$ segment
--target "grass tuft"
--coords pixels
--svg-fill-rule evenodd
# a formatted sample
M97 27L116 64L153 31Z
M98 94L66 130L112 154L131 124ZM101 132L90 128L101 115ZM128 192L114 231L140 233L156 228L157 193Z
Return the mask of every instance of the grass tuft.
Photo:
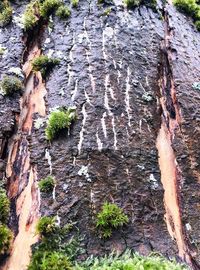
M28 270L51 270L49 269L56 270L73 270L71 264L68 259L63 253L56 251L41 251L39 250L35 252L31 260L31 262L29 266L28 265Z
M160 256L149 256L147 257L141 256L137 254L133 254L129 251L127 251L121 256L116 255L112 254L111 255L100 258L96 258L92 257L87 259L85 262L81 263L77 263L74 269L75 270L140 270L138 269L145 270L188 270L190 269L180 264L178 264L174 261L169 261L164 258Z

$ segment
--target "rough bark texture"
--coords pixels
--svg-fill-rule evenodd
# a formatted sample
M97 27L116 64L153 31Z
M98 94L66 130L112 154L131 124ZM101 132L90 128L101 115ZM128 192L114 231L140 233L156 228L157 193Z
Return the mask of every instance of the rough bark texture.
M40 129L36 129L33 122L31 130L18 127L20 114L20 96L6 97L0 95L0 148L1 160L0 165L1 177L8 176L8 193L12 200L12 209L10 225L17 234L21 211L16 211L16 202L28 183L30 171L34 168L34 182L52 173L56 179L55 200L51 196L41 197L40 208L40 215L59 215L62 224L74 221L84 239L83 244L87 254L103 254L114 249L122 251L129 247L143 254L158 251L167 256L179 256L180 251L168 231L164 218L166 210L163 201L164 193L159 166L156 144L163 116L162 97L169 118L176 119L174 105L178 106L181 117L179 128L175 128L171 139L173 151L178 164L177 191L177 198L180 209L184 239L189 255L199 262L200 258L198 252L200 242L199 221L200 205L199 197L200 165L200 156L198 144L199 128L199 108L200 92L192 88L192 84L199 80L200 74L199 56L200 52L200 36L188 18L177 12L173 6L166 4L159 14L145 7L137 8L133 11L128 11L117 1L112 5L98 6L95 0L90 2L81 0L78 9L73 9L71 16L66 23L54 18L53 31L49 32L47 26L34 41L41 47L43 55L52 50L54 56L61 56L61 63L47 79L45 101L47 115L54 106L77 106L78 118L70 130L70 134L63 133L50 144L45 140L45 123ZM12 67L22 67L24 60L23 56L26 44L23 31L14 23L0 31L0 43L9 50L1 59L0 66L1 78ZM97 213L105 200L115 202L128 214L130 221L128 225L117 231L106 241L99 239L94 220ZM23 146L23 138L30 154L30 163L24 175L20 176L23 164L23 152L17 148L17 155L7 167L7 175L5 167L14 141L19 139ZM175 95L171 92L172 84L168 85L163 93L160 89L165 71L167 80L174 82ZM13 5L17 16L23 12L27 1L21 1ZM39 118L46 120L47 116L41 116L40 112L32 114L34 121ZM35 113L35 105L27 98L27 103L23 102L21 107L30 105ZM111 7L110 16L101 16L107 6ZM32 190L33 201L38 198L33 191L36 184ZM169 38L169 42L165 47L161 45ZM20 184L22 178L26 181ZM13 185L16 189L13 195ZM176 95L176 102L172 100Z

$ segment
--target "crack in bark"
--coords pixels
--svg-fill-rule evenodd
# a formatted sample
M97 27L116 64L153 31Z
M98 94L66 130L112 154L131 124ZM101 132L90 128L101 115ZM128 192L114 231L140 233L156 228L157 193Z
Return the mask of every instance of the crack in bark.
M174 34L171 28L170 29L169 17L166 6L163 8L163 12L165 23L165 36L161 45L162 61L160 69L160 82L159 80L160 91L159 98L162 111L161 116L161 127L158 134L156 146L157 146L159 157L159 163L161 174L161 179L164 189L164 201L166 213L165 215L165 219L169 233L176 242L178 247L179 255L182 260L188 264L191 268L196 270L200 268L199 266L193 257L189 247L187 235L182 222L181 199L181 195L180 184L182 179L181 172L177 162L172 144L177 130L181 131L181 117L179 105L177 100L172 67L172 52L170 44L170 40Z
M11 222L11 226L15 229L16 236L13 243L12 251L10 255L2 269L7 270L25 270L30 260L31 250L31 246L38 241L38 237L35 233L35 229L39 216L40 200L40 196L37 184L37 167L31 164L30 155L30 136L32 133L33 115L38 112L41 116L45 116L46 112L44 96L46 95L46 90L44 86L40 72L33 73L31 62L33 59L41 54L40 44L40 40L43 30L41 25L39 25L30 36L30 32L24 39L26 48L23 54L23 70L26 76L25 89L21 102L19 120L17 124L16 132L10 140L10 144L8 146L9 153L6 171L8 179L8 195L12 202L12 213L15 213L14 218ZM23 246L23 255L22 257L21 250Z

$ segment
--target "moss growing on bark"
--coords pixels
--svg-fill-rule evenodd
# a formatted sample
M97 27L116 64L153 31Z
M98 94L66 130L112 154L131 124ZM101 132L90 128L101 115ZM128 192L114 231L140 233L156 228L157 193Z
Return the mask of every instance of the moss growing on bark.
M122 209L120 208L115 204L106 202L106 203L103 204L102 210L98 213L97 218L96 225L99 229L100 228L102 236L105 238L111 237L113 229L116 229L128 223L128 216L124 214Z
M13 234L9 228L4 224L1 224L0 222L0 255L5 255L10 253L12 241L13 239Z
M10 202L6 194L6 191L4 189L0 188L0 222L6 223L9 217L10 209Z
M40 71L43 77L46 78L55 66L59 64L60 62L60 60L55 58L49 58L48 56L42 55L36 58L32 61L32 65L33 71Z
M56 16L57 16L61 19L67 19L69 16L70 18L71 12L68 6L65 6L63 5L59 7L56 12Z
M12 12L13 12L12 8L7 0L5 0L0 3L0 27L3 27L10 23L10 22L12 19Z
M62 107L59 111L55 111L51 113L48 121L46 131L45 129L46 136L48 140L52 140L58 135L60 131L69 129L71 125L76 119L77 115L76 114L76 109L72 108L68 108L67 110L63 110Z
M79 3L79 0L71 0L71 3L72 7L77 8Z
M40 5L40 12L42 17L47 18L60 7L63 3L61 0L47 0L43 1Z
M174 0L173 2L177 9L182 12L191 17L193 20L195 24L198 31L200 31L200 8L199 1L193 0Z
M49 217L45 216L41 218L39 219L41 220L39 220L36 228L36 232L42 236L43 237L47 237L52 234L56 232L58 227L56 224L56 222L55 217Z
M157 1L155 0L124 0L124 2L128 9L130 9L140 6L140 5L144 5L153 9L156 9Z
M1 88L4 94L7 95L12 95L17 92L21 92L23 88L23 86L21 82L17 77L13 76L6 76L2 79L1 84Z
M54 188L55 184L55 181L53 177L51 176L46 177L45 179L41 179L39 182L39 184L38 184L41 191L47 193L52 192Z
M124 2L127 7L127 8L132 9L130 8L134 8L140 5L141 0L124 0Z
M38 23L40 16L40 4L39 0L33 0L35 1L31 1L27 6L25 11L23 15L23 22L25 30L30 30L34 28Z
M64 19L68 18L71 14L69 9L66 5L65 7L63 0L32 0L27 6L27 7L23 15L23 21L24 27L26 31L31 30L36 26L37 26L39 21L48 21L50 15L55 14L59 17L59 18Z

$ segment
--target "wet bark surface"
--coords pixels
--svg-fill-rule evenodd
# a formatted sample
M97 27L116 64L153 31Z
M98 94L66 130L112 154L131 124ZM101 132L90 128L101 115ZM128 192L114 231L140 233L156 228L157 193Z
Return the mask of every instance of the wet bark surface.
M114 249L123 252L127 247L146 255L152 251L158 251L168 257L180 255L175 239L172 239L164 218L166 210L164 202L164 191L158 160L159 158L156 143L163 118L163 110L162 101L165 105L167 117L174 119L173 100L172 86L167 87L165 92L160 92L160 85L164 75L173 77L176 101L181 117L178 128L174 128L169 144L172 149L181 176L176 179L176 190L184 241L190 254L196 261L200 260L198 252L200 241L199 228L199 186L199 151L198 146L199 124L199 105L200 93L191 86L199 80L200 72L199 60L200 48L200 36L189 19L176 11L171 5L165 5L158 14L144 6L128 12L118 1L111 5L99 6L94 2L80 1L78 9L73 9L71 16L66 23L53 17L53 28L45 28L39 38L43 54L48 54L61 59L61 63L46 80L47 93L44 98L46 106L46 117L33 109L31 130L19 132L20 104L20 96L6 97L0 95L0 152L1 156L0 167L1 177L8 176L8 194L12 193L13 182L17 186L12 200L13 206L10 223L17 236L20 214L16 209L16 202L27 185L33 167L36 181L51 174L56 178L55 198L41 194L40 215L58 215L61 219L61 223L75 222L81 236L85 250L85 257L91 254L103 254ZM8 49L0 61L1 78L8 73L11 67L22 67L24 51L26 47L23 30L15 22L0 31L0 43ZM95 217L104 201L116 202L129 216L129 224L122 229L114 232L112 237L105 241L99 238L95 223ZM47 143L44 132L46 118L55 106L77 106L78 119L71 128L69 134L65 131L51 143ZM17 182L21 171L19 159L13 159L10 165L11 175L6 168L15 135L21 136L25 134L30 155L30 165L25 176L23 185ZM22 13L27 2L21 2L15 6L16 17ZM166 22L170 35L168 46L163 48L162 44L168 37L166 33ZM37 95L30 106L37 107L41 100ZM101 16L107 7L111 7L110 16ZM39 129L36 124L39 120L42 124ZM24 153L17 150L18 157Z

